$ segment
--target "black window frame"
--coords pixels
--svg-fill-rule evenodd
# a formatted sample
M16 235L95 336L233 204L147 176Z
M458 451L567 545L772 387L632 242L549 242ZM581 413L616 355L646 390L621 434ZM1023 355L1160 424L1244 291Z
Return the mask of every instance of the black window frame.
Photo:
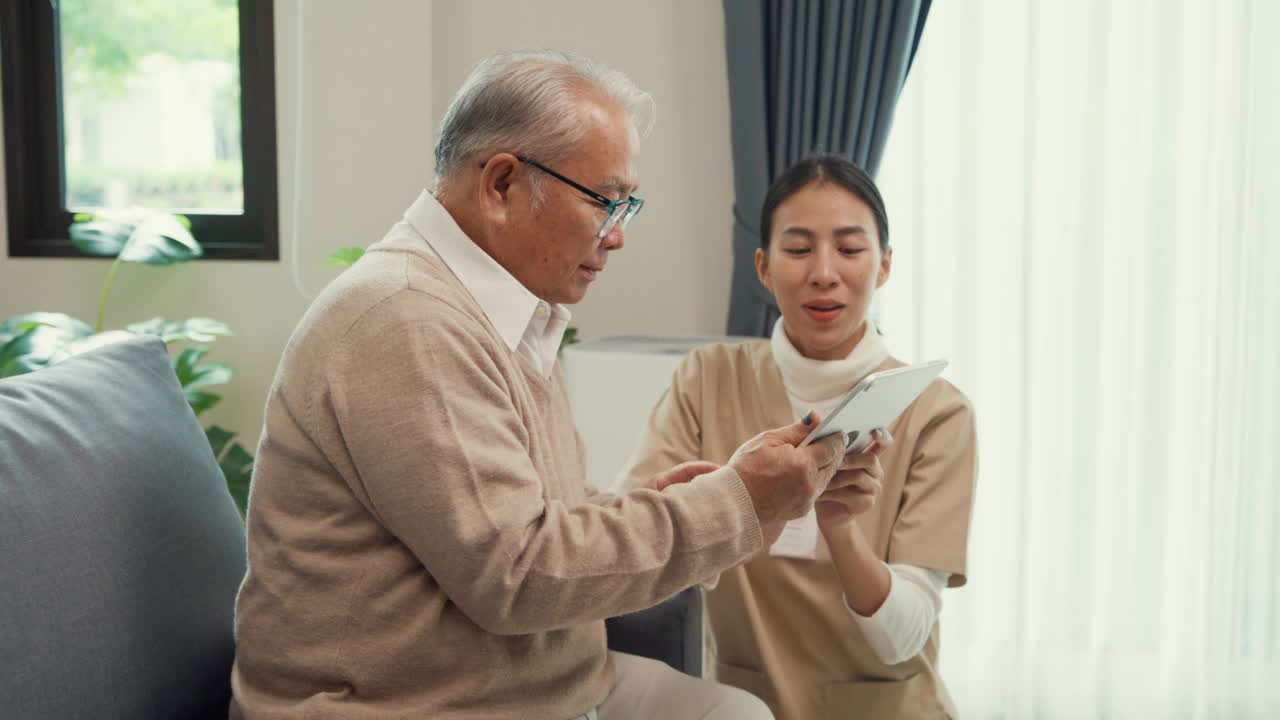
M0 64L2 68L8 257L84 257L67 239L72 215L64 206L63 148L60 100L57 14L54 0L0 0ZM239 1L241 145L244 191L243 214L207 214L183 212L191 221L193 234L204 248L204 259L279 260L279 243L275 97L273 0Z

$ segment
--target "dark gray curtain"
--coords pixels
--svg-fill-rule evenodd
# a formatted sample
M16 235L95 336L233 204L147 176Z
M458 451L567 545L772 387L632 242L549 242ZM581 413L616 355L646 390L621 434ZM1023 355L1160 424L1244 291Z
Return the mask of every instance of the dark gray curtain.
M932 0L724 0L735 190L732 282L728 328L731 335L767 336L778 315L771 296L759 283L754 268L753 255L759 244L759 215L765 193L774 178L792 164L815 151L843 155L874 175L878 167L891 125L893 111L917 47Z

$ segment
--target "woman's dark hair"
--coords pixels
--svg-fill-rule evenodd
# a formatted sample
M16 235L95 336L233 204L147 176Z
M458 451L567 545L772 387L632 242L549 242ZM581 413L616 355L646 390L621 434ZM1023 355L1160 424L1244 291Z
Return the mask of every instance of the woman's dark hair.
M880 247L883 252L889 246L889 232L886 210L880 193L871 177L855 164L841 157L832 155L814 155L797 162L780 175L773 183L766 194L763 204L761 219L761 247L768 252L774 214L779 205L796 193L805 188L815 184L830 183L840 187L859 198L871 209L876 221Z

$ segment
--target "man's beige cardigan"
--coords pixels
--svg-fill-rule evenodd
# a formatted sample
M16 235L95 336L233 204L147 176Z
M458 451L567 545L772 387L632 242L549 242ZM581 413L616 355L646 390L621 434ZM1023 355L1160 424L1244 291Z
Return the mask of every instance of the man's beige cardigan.
M237 602L232 718L570 718L600 704L614 684L602 619L656 604L684 587L709 580L759 550L762 540L750 498L738 475L726 468L661 493L645 489L620 496L590 494L585 488L583 449L571 418L562 375L543 377L504 344L469 293L423 244L386 239L331 284L311 306L289 342L269 394L248 512L249 569Z

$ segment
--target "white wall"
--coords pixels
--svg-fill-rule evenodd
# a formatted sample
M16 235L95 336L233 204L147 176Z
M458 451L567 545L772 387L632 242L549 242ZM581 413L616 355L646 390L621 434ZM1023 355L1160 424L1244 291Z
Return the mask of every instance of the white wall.
M296 0L276 0L276 64L281 262L203 262L169 268L125 266L118 275L107 312L107 326L116 326L162 314L171 317L209 316L228 322L238 335L217 341L208 357L235 365L239 376L223 390L224 401L206 417L244 434L250 447L256 444L267 389L283 346L308 302L293 281L290 260L297 249L301 286L312 295L338 272L323 265L323 258L335 247L367 244L380 237L429 179L432 118L430 99L430 7L418 0L380 0L374 13L367 4L332 0L307 0L302 18L303 78L301 176L295 174L298 73L298 4ZM0 252L0 317L35 310L61 311L92 322L108 261L89 259L10 259ZM291 212L296 192L302 208L296 223ZM7 224L0 220L0 243L7 243Z
M657 126L641 146L639 195L647 201L645 209L628 228L626 247L612 256L609 266L574 312L573 323L585 338L622 334L700 335L722 334L727 314L731 260L732 172L722 4L714 0L671 0L582 2L577 0L471 0L434 3L432 58L433 82L432 105L440 115L468 70L484 56L501 49L550 48L579 52L622 70L655 96L658 108Z
M278 262L205 262L171 268L125 267L118 277L108 312L109 327L162 314L171 317L208 316L227 321L238 335L218 341L208 359L230 362L240 371L221 405L207 417L257 440L265 394L283 345L308 302L290 271L295 251L301 286L311 296L338 272L322 263L332 248L375 242L431 180L431 156L440 115L468 69L485 54L502 48L549 47L581 52L626 71L658 100L658 123L642 147L639 177L647 206L628 231L627 243L575 313L574 323L585 338L617 334L707 335L723 332L729 287L732 186L721 4L712 0L655 0L641 4L612 0L588 4L571 0L471 0L463 1L380 0L376 3L306 0L302 8L303 114L300 169L295 162L298 77L299 0L276 0L276 69L282 261ZM91 321L107 261L10 259L0 255L0 317L35 310L62 311ZM7 242L5 225L0 214L0 242ZM301 204L297 222L293 216L295 195Z

